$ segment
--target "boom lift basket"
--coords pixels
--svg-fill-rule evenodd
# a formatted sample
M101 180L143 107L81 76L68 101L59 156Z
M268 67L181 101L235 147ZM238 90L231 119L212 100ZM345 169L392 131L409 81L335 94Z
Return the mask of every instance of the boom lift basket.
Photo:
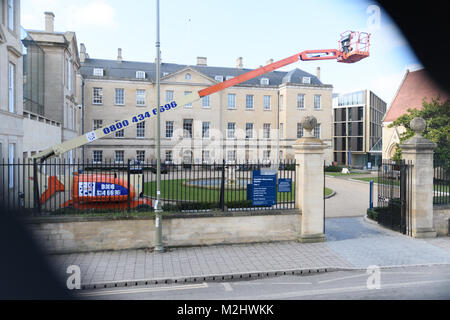
M339 42L339 50L342 54L337 60L338 62L347 63L354 63L359 61L369 56L370 44L370 34L365 32L347 31L341 34L341 38Z

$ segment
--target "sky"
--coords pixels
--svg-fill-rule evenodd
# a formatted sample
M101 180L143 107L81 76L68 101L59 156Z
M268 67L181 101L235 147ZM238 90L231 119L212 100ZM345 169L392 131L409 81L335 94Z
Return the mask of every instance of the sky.
M287 71L298 68L314 74L317 67L321 67L321 82L334 85L334 93L343 93L365 89L370 89L387 103L391 103L407 69L416 70L422 67L418 59L403 36L387 13L373 1L359 0L210 0L160 0L162 62L195 65L197 56L208 57L208 66L235 67L237 57L243 57L244 67L253 69L265 64L268 59L280 60L305 50L337 48L340 34L347 30L371 32L371 57L354 64L344 64L333 61L323 61L299 62L281 69ZM22 25L25 29L44 30L44 11L52 11L55 15L55 31L75 31L79 43L84 43L91 58L106 59L117 59L117 48L122 48L124 60L148 62L154 62L156 55L156 0L21 0Z

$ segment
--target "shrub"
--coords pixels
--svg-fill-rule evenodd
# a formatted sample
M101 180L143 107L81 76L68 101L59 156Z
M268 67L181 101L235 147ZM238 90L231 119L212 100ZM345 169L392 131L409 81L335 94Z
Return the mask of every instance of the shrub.
M327 166L325 168L325 172L342 172L343 167L339 166L335 166L333 163L333 165Z

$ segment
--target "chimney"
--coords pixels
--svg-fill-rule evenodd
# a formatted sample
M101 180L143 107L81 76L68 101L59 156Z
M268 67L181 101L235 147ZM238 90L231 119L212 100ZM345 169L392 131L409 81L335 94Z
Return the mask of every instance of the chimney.
M80 43L80 62L83 63L84 63L86 58L88 58L86 52L86 48L84 43Z
M266 63L266 65L269 65L274 63L274 59L269 59Z
M321 80L321 68L319 67L317 67L316 71L316 75L319 80Z
M205 57L197 57L197 66L207 66L207 58Z
M48 33L54 33L54 17L55 17L54 13L50 12L45 12L45 32Z
M244 58L240 57L236 59L236 68L241 69L243 68L243 59Z
M118 62L122 62L123 58L122 60L122 49L120 48L118 48L118 53L117 60Z

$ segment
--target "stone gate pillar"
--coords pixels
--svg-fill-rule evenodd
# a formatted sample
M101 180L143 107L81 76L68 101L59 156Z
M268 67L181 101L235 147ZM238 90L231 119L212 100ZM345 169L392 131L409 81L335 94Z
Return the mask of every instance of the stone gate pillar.
M421 118L416 118L411 121L410 127L416 133L415 136L409 139L400 145L404 161L412 163L411 174L411 197L410 202L411 208L412 230L412 236L418 238L425 238L436 237L436 232L434 228L433 217L433 197L434 193L433 182L433 155L436 144L431 141L424 138L420 135L426 128L426 121Z
M314 137L312 131L317 124L317 119L311 116L307 116L302 120L302 125L305 130L305 136L294 143L295 157L297 165L296 172L296 193L295 195L297 208L302 209L301 228L299 242L321 242L326 240L324 233L324 152L327 146L323 141Z

